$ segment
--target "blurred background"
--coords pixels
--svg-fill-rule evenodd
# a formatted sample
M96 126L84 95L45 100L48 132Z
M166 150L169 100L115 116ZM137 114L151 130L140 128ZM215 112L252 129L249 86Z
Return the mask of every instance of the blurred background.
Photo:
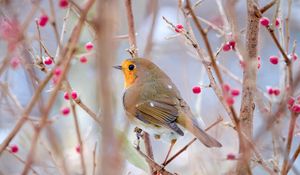
M224 119L222 123L210 130L209 134L215 137L222 143L223 147L219 149L208 149L197 141L165 168L179 174L225 174L236 164L236 160L227 160L227 154L238 155L238 141L236 132L230 127L223 124L230 121L230 119L211 88L207 88L209 81L205 71L195 51L182 35L177 33L167 25L162 16L166 18L174 24L186 24L182 14L178 7L178 1L164 0L132 0L132 5L135 24L138 51L140 56L146 56L150 59L169 75L180 91L183 98L187 101L196 117L208 126L220 117ZM0 76L0 142L2 142L14 126L17 119L21 117L22 111L16 107L16 100L22 109L28 104L34 92L26 68L34 66L26 61L24 54L17 51L10 56L20 58L21 62L17 67L9 66ZM102 113L96 98L97 89L95 77L95 50L86 51L84 47L86 43L95 41L95 35L87 24L80 37L79 48L72 61L70 71L67 76L73 89L77 91L82 102L97 114ZM120 151L125 161L123 174L140 175L145 174L149 171L146 161L135 151L136 137L133 131L134 126L128 125L122 104L123 82L123 74L116 70L111 70L111 78L114 106L113 110L116 133L126 142ZM54 121L51 125L59 144L59 148L65 159L68 171L72 174L81 174L80 157L74 123L71 114L65 116L61 114L61 108L69 106L69 102L64 99L64 91L60 91L49 116ZM284 65L282 57L278 66L271 65L268 58L272 55L281 56L270 36L264 28L260 26L259 44L259 54L261 58L261 66L258 72L257 86L268 98L271 103L267 104L271 110L277 106L279 97L269 97L266 90L268 86L282 88L283 84L282 72ZM30 123L26 123L19 133L11 142L10 146L17 145L19 150L16 155L7 150L0 156L0 174L20 174L25 163L20 160L26 160L34 130ZM82 136L87 174L92 174L94 148L97 147L96 155L100 153L101 141L100 137L101 129L82 108L76 107ZM34 162L32 167L39 174L58 174L59 171L54 163L57 156L49 154L51 150L47 133L43 132L38 145ZM195 9L195 14L221 28L223 24L222 10L226 11L227 0L203 0ZM11 0L8 7L0 5L2 21L4 17L15 18L20 22L24 21L31 10L33 1L27 0L18 1ZM70 9L61 9L56 1L54 1L57 26L60 33L66 14L68 13L65 37L63 43L67 42L73 28L79 17ZM221 52L218 57L218 63L228 69L238 78L242 80L242 69L237 55L233 52ZM290 51L294 40L300 41L300 0L294 0L292 5L290 23ZM239 0L234 7L241 36L244 39L247 19L246 1ZM48 23L45 27L41 27L41 37L49 52L55 56L57 44L53 30ZM268 164L272 165L273 157L271 133L266 133L260 142L256 143ZM39 54L39 43L36 39L37 31L35 21L31 20L26 33L28 47L34 55ZM167 153L169 143L159 140L155 140L151 135L151 142L156 162L162 163ZM123 1L117 1L118 27L118 35L125 35L128 31L125 5ZM126 50L130 47L127 38L123 39L116 39L117 49L115 65L120 65L123 60L131 57ZM227 30L223 36L211 29L208 36L214 52L218 51L231 33ZM277 36L285 23L284 19L287 15L288 1L281 1L279 17L281 25L276 31ZM39 18L42 13L50 14L49 1L42 0L39 9L34 18ZM254 117L254 132L260 127L265 119L256 107ZM192 135L187 133L185 137L180 138L175 145L173 153L181 148L192 139ZM0 39L0 61L2 62L7 52L8 46L4 37ZM286 137L289 119L285 118L279 123L280 137ZM224 81L234 88L242 90L241 84L224 73ZM53 89L53 83L49 83L40 97L44 103ZM292 150L292 154L300 142L300 129L297 125ZM41 116L37 105L29 115L35 121ZM234 107L239 113L241 94L235 100ZM199 94L194 94L192 90L193 86L201 86L203 91ZM264 16L273 19L275 8L271 8ZM264 174L260 166L254 165L254 174ZM201 37L195 28L195 34L200 46L204 47ZM97 10L95 5L88 15L89 20L93 18ZM35 69L36 75L40 79L45 78L45 73ZM298 73L300 64L298 59L294 64L294 74ZM270 0L259 0L260 7L267 4ZM84 64L80 59L84 54L88 61ZM152 43L152 47L145 53L146 48L148 42ZM280 139L278 146L284 148L284 142ZM14 101L7 95L8 91L16 99ZM295 162L295 167L300 167L300 160ZM73 1L81 5L85 1ZM223 4L223 9L220 9L219 3ZM300 54L299 46L295 52ZM294 170L289 174L297 174ZM295 94L300 94L298 89ZM193 5L198 1L192 1ZM51 69L51 65L46 67Z

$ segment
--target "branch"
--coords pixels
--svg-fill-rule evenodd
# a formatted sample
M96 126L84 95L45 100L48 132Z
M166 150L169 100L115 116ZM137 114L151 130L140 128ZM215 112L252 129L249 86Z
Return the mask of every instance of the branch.
M262 13L264 13L268 10L275 4L277 0L272 0L272 1L265 5L264 7L260 8L259 12L260 10L260 13L264 14Z
M135 34L134 19L132 10L131 1L132 0L125 0L125 4L128 23L128 30L130 50L129 51L131 54L133 58L138 57L137 47Z
M193 143L197 140L197 138L193 138L191 141L182 148L175 154L164 163L163 165L166 166L177 157L189 147ZM205 131L208 131L209 130L218 124L222 121L224 120L222 119L224 118L220 117L216 120L218 121L216 121L206 128Z
M257 14L259 10L255 3L258 1L247 0L248 19L246 41L246 50L247 54L245 60L245 65L243 75L243 81L242 98L240 112L240 127L242 135L240 139L239 151L244 157L238 162L237 167L236 173L241 175L252 174L250 167L251 151L247 150L248 145L245 141L243 135L252 140L253 134L253 114L255 106L254 99L255 94L256 90L257 70L257 57L258 43L259 23L259 19L256 14Z
M153 169L157 171L163 175L176 175L174 174L173 174L165 170L162 166L158 164L152 159L148 156L144 154L141 150L136 148L136 149L141 156L145 158L148 163L152 168Z

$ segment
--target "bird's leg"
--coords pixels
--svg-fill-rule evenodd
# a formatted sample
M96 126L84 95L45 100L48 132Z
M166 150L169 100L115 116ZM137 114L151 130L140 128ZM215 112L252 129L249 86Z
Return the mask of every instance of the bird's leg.
M144 135L142 133L142 129L137 127L135 127L134 132L136 133L137 141L137 146L136 147L139 151L140 147L139 145L140 143L140 138Z
M176 141L176 139L172 139L174 140L171 140L170 146L168 152L162 165L165 166L165 164L167 161L169 157L173 147L175 145Z

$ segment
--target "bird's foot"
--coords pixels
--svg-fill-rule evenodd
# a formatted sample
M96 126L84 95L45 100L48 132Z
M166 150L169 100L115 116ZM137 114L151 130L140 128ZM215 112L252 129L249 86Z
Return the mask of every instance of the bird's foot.
M140 140L143 136L143 130L141 128L135 127L134 132L136 133L137 141L136 139L137 143L134 145L136 145L136 149L139 150L140 150L140 145L139 147L140 143Z

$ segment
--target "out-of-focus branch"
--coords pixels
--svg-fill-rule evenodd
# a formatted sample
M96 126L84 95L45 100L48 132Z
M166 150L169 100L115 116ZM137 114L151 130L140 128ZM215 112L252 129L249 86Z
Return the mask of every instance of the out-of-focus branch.
M37 128L36 129L32 140L30 149L25 166L22 172L22 175L26 175L32 162L34 157L38 139L42 130L45 126L47 124L47 120L49 112L50 112L55 101L59 90L60 90L61 86L62 83L69 69L71 60L73 55L76 48L77 43L80 37L80 34L83 27L84 21L84 19L94 2L94 0L90 0L86 2L84 9L84 14L80 19L78 23L74 28L69 41L65 47L64 50L65 51L60 60L64 60L64 64L62 72L56 85L42 113L42 115L41 119L39 123L39 127Z
M121 141L118 139L115 128L115 121L116 112L113 105L113 89L111 81L112 79L111 73L113 64L116 58L116 43L113 38L116 33L117 29L116 23L118 23L118 1L114 0L97 0L96 24L96 60L97 102L100 106L102 118L101 125L101 150L99 154L98 162L101 162L97 168L96 174L109 175L117 175L121 174L123 165L123 159L120 151L121 145Z
M288 173L291 168L298 157L300 153L300 144L299 144L294 154L287 167L285 172Z
M284 153L284 160L282 166L281 173L282 175L286 175L288 172L289 156L291 150L293 138L294 138L294 132L298 115L299 114L297 114L293 112L291 112L291 117L289 126L288 135L286 146Z
M136 40L135 34L134 19L132 9L131 0L125 0L125 5L127 14L128 26L129 43L130 46L129 51L129 52L132 56L133 57L138 57L138 54Z
M157 15L158 7L158 0L151 0L153 1L148 1L149 6L151 6L152 16L152 21L149 33L148 35L146 44L144 52L144 56L145 58L149 58L151 53L151 51L153 47L153 39L154 31L156 24Z

